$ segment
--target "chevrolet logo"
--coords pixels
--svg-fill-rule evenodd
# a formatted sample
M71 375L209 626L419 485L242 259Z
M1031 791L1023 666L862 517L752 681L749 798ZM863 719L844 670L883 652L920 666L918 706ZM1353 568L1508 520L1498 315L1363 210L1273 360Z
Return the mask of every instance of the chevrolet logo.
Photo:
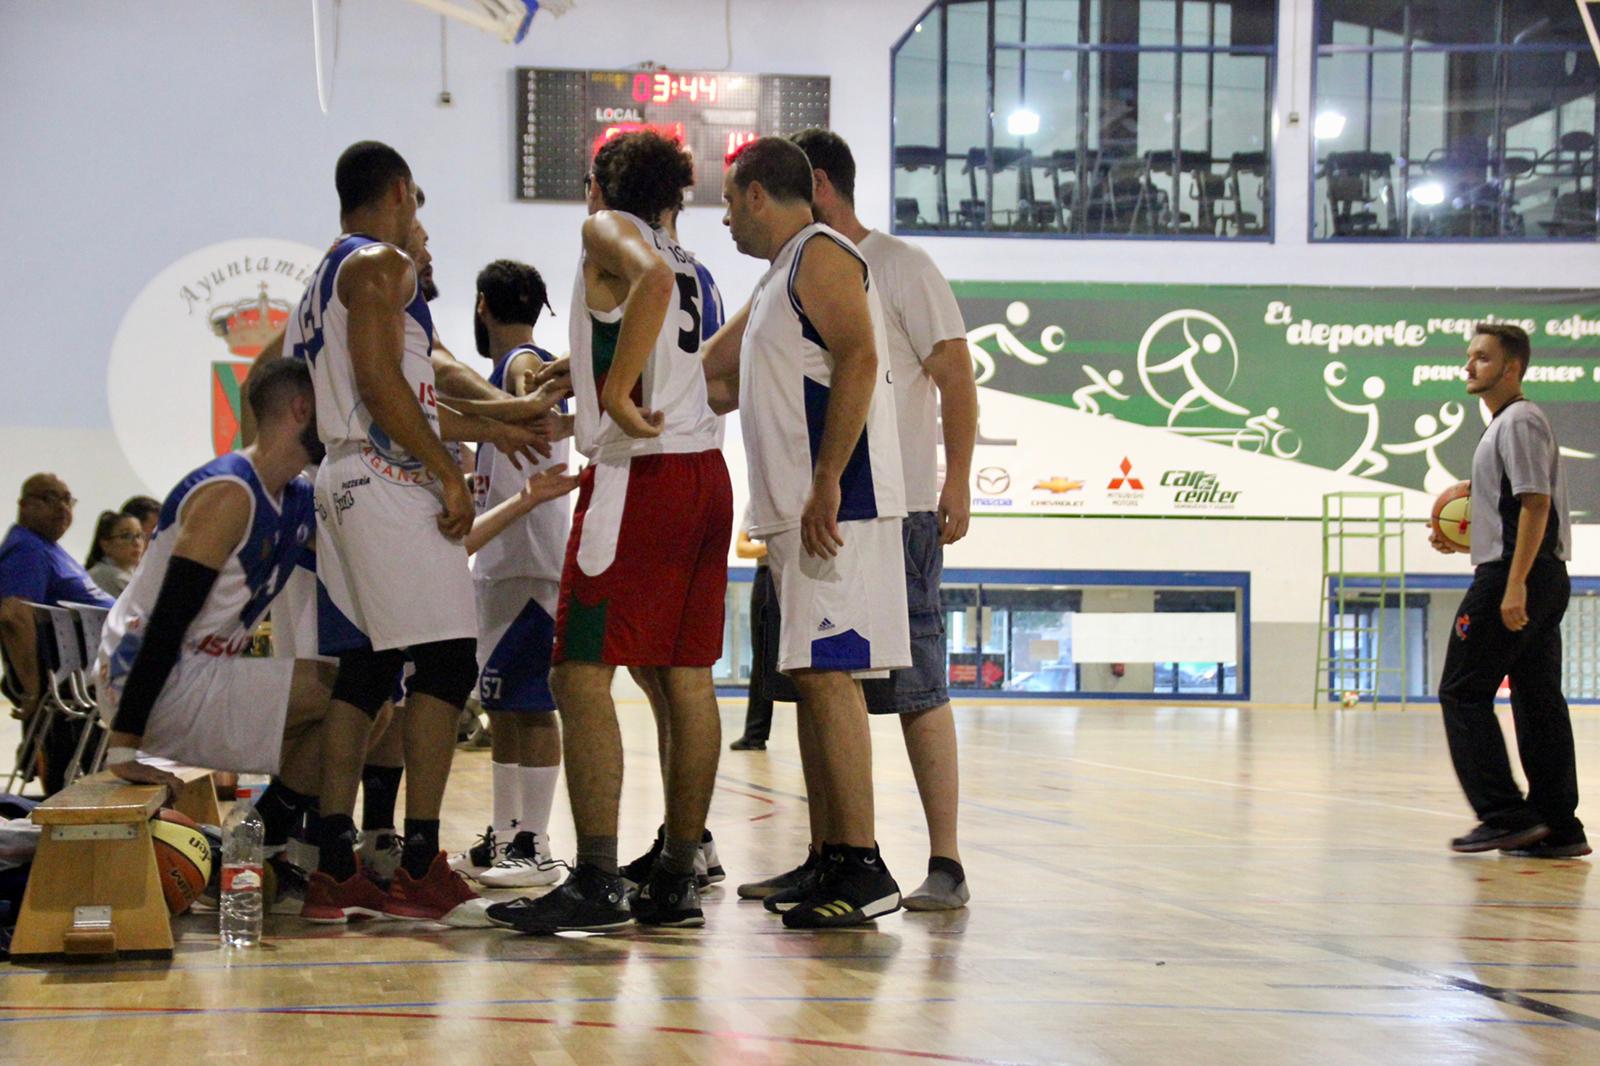
M1084 489L1084 482L1057 476L1049 479L1037 482L1033 487L1035 491L1047 491L1053 494L1063 494Z

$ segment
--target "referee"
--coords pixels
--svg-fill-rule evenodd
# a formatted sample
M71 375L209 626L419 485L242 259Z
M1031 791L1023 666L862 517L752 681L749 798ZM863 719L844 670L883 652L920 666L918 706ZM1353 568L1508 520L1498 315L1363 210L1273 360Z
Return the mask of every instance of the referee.
M1583 828L1575 813L1578 797L1573 737L1568 708L1561 690L1561 622L1571 594L1567 570L1571 541L1566 489L1554 433L1543 411L1523 397L1521 384L1532 356L1528 334L1514 325L1479 324L1469 346L1466 367L1467 393L1481 399L1493 416L1476 449L1472 467L1471 536L1474 577L1454 624L1438 693L1456 775L1481 824L1450 844L1457 853L1499 850L1524 858L1565 858L1590 854ZM1529 789L1525 798L1514 781L1493 703L1501 681L1509 675L1518 748ZM1445 553L1451 548L1435 533L1432 546Z

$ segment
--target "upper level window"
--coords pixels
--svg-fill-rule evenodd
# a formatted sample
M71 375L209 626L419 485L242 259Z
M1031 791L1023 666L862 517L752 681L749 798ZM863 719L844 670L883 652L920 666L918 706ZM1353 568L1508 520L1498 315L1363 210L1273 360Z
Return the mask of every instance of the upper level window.
M1597 66L1576 6L1569 0L1319 0L1314 116L1315 165L1312 236L1319 239L1596 239L1595 170L1600 114L1596 107Z
M1106 237L1134 236L1219 238L1270 237L1272 220L1270 133L1277 7L1275 0L937 0L894 48L894 227L896 231Z

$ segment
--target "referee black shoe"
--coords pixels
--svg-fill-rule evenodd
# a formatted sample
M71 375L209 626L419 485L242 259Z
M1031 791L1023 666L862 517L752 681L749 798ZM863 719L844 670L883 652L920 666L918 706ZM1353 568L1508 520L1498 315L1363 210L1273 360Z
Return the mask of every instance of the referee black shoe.
M1575 832L1553 832L1542 840L1532 844L1502 849L1504 855L1516 858L1547 859L1577 858L1591 854L1592 849L1581 829Z
M1542 823L1515 828L1494 825L1484 822L1466 835L1452 839L1450 847L1458 853L1477 853L1498 850L1520 849L1539 842L1550 835L1550 828Z
M586 864L576 867L563 884L551 892L537 899L526 897L489 906L484 914L493 925L515 929L525 934L546 935L570 931L602 931L620 928L628 924L632 918L626 900L626 887L621 877L603 872L596 866Z
M877 848L854 848L840 845L828 848L824 868L816 886L810 894L783 913L783 925L791 929L822 929L861 925L901 909L901 898L898 884L886 869Z

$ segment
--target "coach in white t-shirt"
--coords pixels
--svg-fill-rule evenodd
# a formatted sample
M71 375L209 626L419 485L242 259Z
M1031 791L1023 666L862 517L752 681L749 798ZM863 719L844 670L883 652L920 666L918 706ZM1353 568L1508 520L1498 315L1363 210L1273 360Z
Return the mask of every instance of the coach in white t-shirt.
M949 909L965 905L969 895L957 845L958 777L956 736L947 688L947 653L940 599L944 547L967 533L970 510L970 470L978 422L977 394L963 320L951 287L927 253L911 243L862 225L853 204L855 164L848 144L831 130L809 129L791 137L806 153L814 172L814 217L853 241L867 261L883 308L895 399L907 514L902 527L913 666L893 672L888 679L865 682L864 691L870 713L899 715L928 824L930 841L929 877L902 901L908 909ZM941 421L946 464L944 485L938 483L938 449Z

